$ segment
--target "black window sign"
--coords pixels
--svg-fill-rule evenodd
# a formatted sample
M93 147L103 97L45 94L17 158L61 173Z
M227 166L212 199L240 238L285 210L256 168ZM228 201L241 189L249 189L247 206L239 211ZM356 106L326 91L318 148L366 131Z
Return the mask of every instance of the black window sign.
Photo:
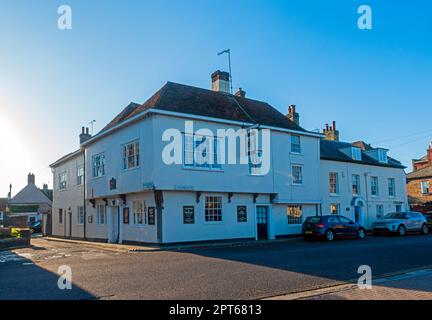
M155 207L149 207L148 210L148 225L155 225Z
M192 206L184 206L183 209L183 216L184 224L194 224L194 207Z
M237 221L240 222L247 222L247 207L245 206L237 206Z
M124 208L123 211L123 223L125 224L129 224L129 215L130 213L129 208Z
M110 190L115 190L117 189L116 184L116 179L114 178L112 178L109 183L110 187Z

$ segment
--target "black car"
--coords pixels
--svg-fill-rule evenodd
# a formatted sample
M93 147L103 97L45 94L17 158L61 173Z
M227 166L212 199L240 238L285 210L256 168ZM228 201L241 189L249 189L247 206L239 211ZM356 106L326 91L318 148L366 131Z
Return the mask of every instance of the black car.
M314 238L321 238L330 241L334 240L336 238L356 238L361 239L365 238L366 233L364 228L357 223L343 216L337 215L327 215L325 216L320 216L308 217L305 221L302 226L302 232L303 236L306 240Z

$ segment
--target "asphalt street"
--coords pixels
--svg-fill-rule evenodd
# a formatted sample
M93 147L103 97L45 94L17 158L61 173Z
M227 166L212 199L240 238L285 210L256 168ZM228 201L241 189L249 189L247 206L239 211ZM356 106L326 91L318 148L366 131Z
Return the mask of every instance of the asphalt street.
M357 270L360 265L368 265L372 268L373 276L378 277L411 269L432 267L432 235L427 236L411 235L403 238L395 237L369 237L364 240L341 240L330 243L322 242L306 242L300 239L286 242L253 246L224 247L150 252L122 252L75 244L49 241L42 239L33 239L33 247L24 249L0 252L0 299L258 299L334 285L358 278ZM71 266L73 290L58 290L57 282L59 278L58 268L63 265Z

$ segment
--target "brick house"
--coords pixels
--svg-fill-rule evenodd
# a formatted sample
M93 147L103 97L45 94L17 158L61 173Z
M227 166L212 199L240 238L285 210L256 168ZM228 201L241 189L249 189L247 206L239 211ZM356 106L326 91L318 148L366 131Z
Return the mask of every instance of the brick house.
M407 191L409 199L409 204L412 210L424 212L428 212L432 211L432 142L427 151L426 155L419 159L413 159L413 171L407 175Z

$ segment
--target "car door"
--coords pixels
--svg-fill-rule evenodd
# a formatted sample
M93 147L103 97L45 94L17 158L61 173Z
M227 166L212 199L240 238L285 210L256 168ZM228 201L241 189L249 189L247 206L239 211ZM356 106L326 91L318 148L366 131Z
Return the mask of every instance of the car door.
M357 234L357 230L356 225L353 221L343 216L340 216L339 218L343 225L344 229L344 234L348 236L353 236Z
M415 223L413 215L409 212L408 211L405 215L405 219L404 220L407 231L411 231L415 230Z
M413 227L415 231L420 231L423 223L423 219L421 214L414 212L411 213L414 225Z
M334 231L335 235L340 236L344 236L344 226L338 216L332 216L328 218L329 223Z

